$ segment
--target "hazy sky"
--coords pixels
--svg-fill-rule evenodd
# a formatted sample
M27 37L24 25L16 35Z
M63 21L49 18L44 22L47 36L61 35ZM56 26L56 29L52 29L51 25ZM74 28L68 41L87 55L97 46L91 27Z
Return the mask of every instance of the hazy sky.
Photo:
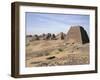
M26 20L25 18L26 22L25 21L26 25L26 34L35 34L50 33L57 33L62 32L67 33L67 32L71 26L78 25L83 26L86 31L87 31L87 32L89 36L89 28L90 24L89 26L90 19L89 15L84 15L70 14L58 14L44 13L38 13L26 12L25 14L26 18L25 16Z

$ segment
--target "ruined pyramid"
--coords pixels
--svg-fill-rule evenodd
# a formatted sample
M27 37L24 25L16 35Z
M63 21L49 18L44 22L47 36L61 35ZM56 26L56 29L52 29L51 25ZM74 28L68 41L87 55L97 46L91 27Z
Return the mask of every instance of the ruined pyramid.
M89 38L86 31L85 30L82 26L72 26L68 32L66 38L67 42L70 43L81 43L82 44L89 43Z

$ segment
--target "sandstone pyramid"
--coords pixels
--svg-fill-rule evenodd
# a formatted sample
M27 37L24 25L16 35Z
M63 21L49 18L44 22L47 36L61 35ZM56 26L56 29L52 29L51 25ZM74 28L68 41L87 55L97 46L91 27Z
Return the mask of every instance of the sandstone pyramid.
M60 32L60 33L56 35L57 40L64 40L66 36L66 34L62 32Z
M89 43L89 38L87 34L87 33L82 26L72 26L68 32L66 38L67 42L70 43L81 43L82 44Z

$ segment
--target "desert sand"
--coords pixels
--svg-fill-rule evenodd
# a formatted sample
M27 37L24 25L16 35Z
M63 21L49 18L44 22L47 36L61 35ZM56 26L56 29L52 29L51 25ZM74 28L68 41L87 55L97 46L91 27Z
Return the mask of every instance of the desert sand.
M39 41L33 41L28 44L30 45L27 45L26 50L26 67L31 67L35 66L33 67L46 66L51 66L66 65L76 65L85 64L89 64L89 43L85 44L73 43L66 43L66 41L62 40L43 40Z
M89 64L89 39L87 34L83 27L79 26L78 26L71 27L67 34L64 34L62 31L61 33L57 35L49 33L48 34L44 34L41 36L36 35L34 36L29 36L27 37L26 50L26 67L36 67L49 66L53 66L70 65L82 65Z

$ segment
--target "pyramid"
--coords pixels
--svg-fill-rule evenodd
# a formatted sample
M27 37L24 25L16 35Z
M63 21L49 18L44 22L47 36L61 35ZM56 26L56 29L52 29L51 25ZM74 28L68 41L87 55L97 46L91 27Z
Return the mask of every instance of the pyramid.
M56 38L60 40L64 40L66 35L65 33L61 32L60 33L56 35Z
M70 43L81 43L82 44L89 43L89 38L87 34L87 33L82 26L72 26L68 32L66 38L67 42Z

